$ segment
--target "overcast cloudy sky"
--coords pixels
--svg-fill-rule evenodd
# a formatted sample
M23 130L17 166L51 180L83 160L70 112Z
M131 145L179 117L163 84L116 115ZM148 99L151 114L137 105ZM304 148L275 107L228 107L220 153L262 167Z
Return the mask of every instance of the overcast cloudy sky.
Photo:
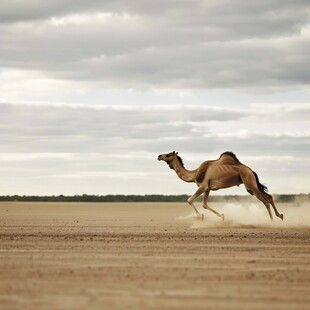
M157 154L177 150L188 168L193 169L206 159L215 159L226 150L235 152L240 160L257 172L262 182L268 186L271 193L310 193L310 0L263 0L257 1L235 0L175 0L171 1L123 0L49 0L43 1L0 0L0 195L23 194L166 194L193 193L195 185L181 182L163 162L156 162ZM216 194L245 194L244 189L218 191Z

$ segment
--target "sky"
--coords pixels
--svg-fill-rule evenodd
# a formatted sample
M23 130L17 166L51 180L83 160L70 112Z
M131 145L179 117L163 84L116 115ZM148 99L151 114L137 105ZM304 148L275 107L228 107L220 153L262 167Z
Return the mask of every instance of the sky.
M241 162L251 167L259 175L260 181L268 186L270 193L286 194L310 193L310 0L263 0L259 1L233 0L174 0L170 1L124 0L87 1L75 0L26 0L0 0L0 195L151 194L192 194L196 189L196 185L182 182L165 163L157 161L157 155L177 150L187 169L195 169L203 161L217 158L225 151L233 151ZM247 194L241 186L216 192L215 194Z

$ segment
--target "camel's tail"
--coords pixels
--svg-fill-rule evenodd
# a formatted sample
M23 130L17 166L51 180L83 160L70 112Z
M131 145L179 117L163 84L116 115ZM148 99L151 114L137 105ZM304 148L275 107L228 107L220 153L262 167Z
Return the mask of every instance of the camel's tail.
M255 177L257 184L258 187L261 192L263 192L268 191L268 190L267 186L264 185L259 182L259 179L256 173L253 171L253 173Z

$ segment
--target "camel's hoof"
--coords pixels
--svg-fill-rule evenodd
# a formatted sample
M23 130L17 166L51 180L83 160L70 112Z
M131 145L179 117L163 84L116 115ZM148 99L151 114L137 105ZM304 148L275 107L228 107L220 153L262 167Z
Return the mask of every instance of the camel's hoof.
M221 217L224 222L224 214L221 214Z
M200 219L203 221L204 219L204 214L197 214L197 219L201 220Z
M283 222L284 217L283 214L280 214L280 217Z

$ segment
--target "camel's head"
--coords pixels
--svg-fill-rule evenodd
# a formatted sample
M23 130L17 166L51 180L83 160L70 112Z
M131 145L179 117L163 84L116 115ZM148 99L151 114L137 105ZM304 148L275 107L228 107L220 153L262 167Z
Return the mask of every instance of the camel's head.
M165 161L168 165L176 158L177 158L178 154L178 152L173 151L173 152L166 154L161 154L158 156L158 160L161 161L161 160Z

